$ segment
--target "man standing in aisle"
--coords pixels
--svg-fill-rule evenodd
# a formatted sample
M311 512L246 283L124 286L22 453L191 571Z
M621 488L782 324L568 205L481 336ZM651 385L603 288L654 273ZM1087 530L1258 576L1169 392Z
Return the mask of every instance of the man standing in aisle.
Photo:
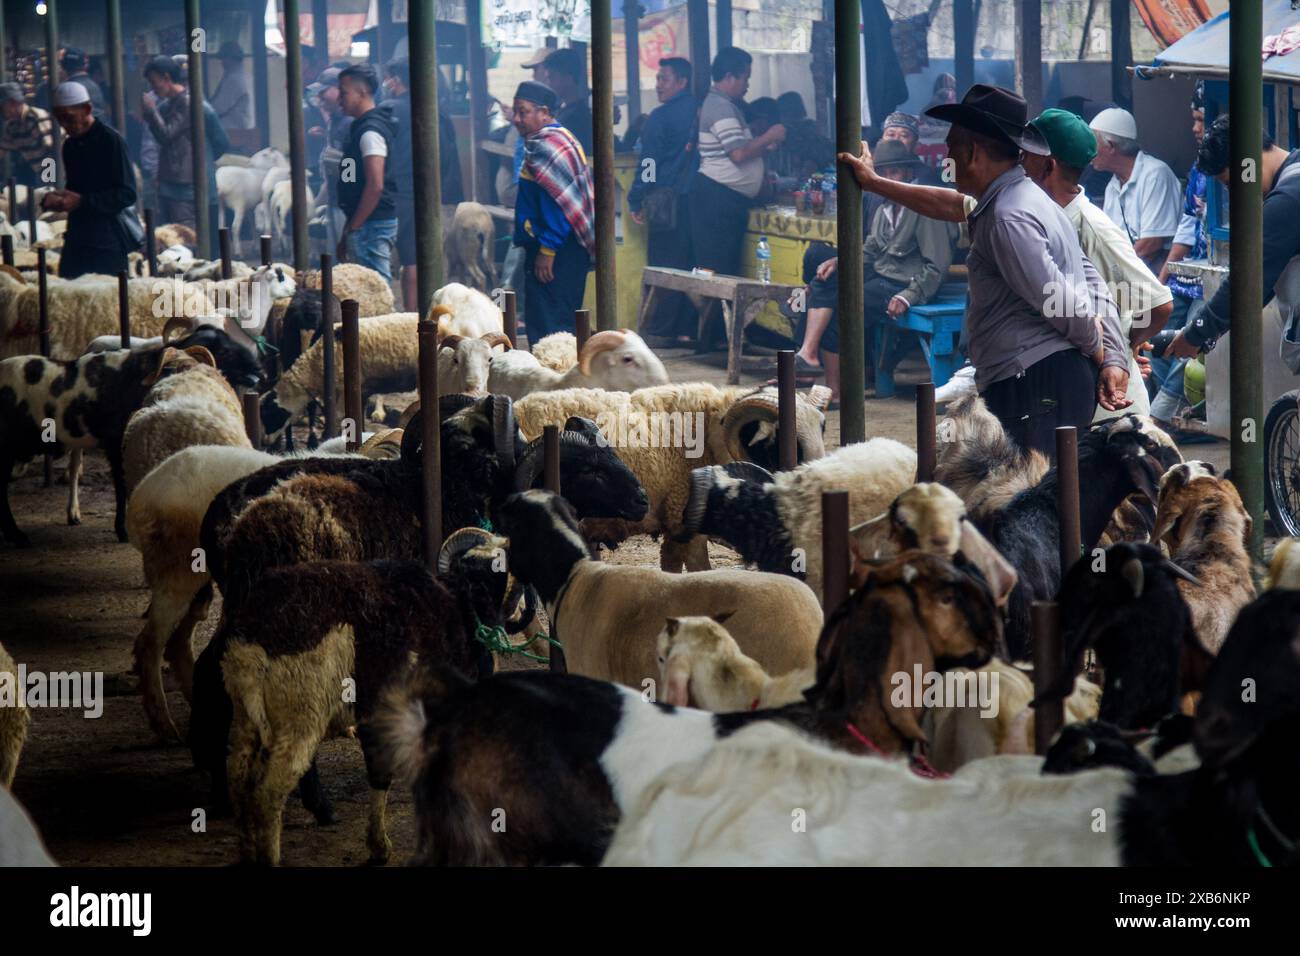
M26 186L42 186L41 177L44 161L53 156L53 119L47 111L27 104L21 86L13 82L0 84L0 151L13 154L16 160L10 167L17 183Z
M558 95L546 85L527 80L518 86L513 103L513 122L525 145L515 209L514 244L524 247L528 339L534 343L552 332L575 330L574 312L581 307L591 258L595 249L593 180L581 145L571 132L555 121L554 111L558 106Z
M339 104L343 112L353 118L340 166L338 185L339 205L347 218L336 250L338 262L353 261L372 269L389 281L392 273L392 256L396 246L398 223L394 197L396 190L390 158L393 149L394 131L388 112L376 108L374 96L380 84L376 72L370 65L354 65L342 71L339 77Z
M977 388L990 409L1021 448L1055 456L1055 427L1067 425L1083 430L1090 425L1097 403L1107 410L1127 408L1128 359L1117 311L1098 273L1080 249L1076 233L1062 209L1028 177L1019 160L1021 150L1043 156L1051 152L1039 131L1028 125L1025 100L1011 91L976 83L959 104L934 106L926 114L952 124L946 141L954 164L957 190L898 183L876 174L865 142L860 157L841 152L839 159L852 167L858 185L931 218L968 223L971 235L967 329L970 358L976 369Z

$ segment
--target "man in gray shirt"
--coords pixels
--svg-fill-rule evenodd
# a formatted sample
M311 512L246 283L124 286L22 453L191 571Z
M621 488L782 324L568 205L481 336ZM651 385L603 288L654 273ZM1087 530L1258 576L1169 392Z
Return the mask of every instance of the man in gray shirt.
M960 103L937 106L927 113L952 124L946 140L958 190L902 184L876 175L865 142L861 157L840 153L861 187L932 218L968 223L971 237L966 335L981 397L1021 448L1055 456L1055 427L1067 425L1088 429L1097 404L1110 411L1127 407L1128 358L1116 308L1101 277L1081 251L1075 231L1061 208L1027 176L1019 163L1020 149L1043 155L1049 151L1040 134L1026 123L1026 101L1010 91L977 83Z

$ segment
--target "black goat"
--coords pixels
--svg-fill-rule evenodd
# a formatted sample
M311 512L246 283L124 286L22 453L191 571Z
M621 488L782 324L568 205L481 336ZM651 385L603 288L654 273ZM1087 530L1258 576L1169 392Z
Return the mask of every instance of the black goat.
M1168 468L1182 459L1172 441L1146 418L1130 415L1101 424L1079 438L1078 447L1081 527L1081 541L1086 555L1095 547L1115 511L1129 495L1139 491L1154 503L1160 478ZM988 517L981 529L1015 568L1019 578L1009 600L1006 639L1009 659L1020 660L1030 657L1030 607L1034 600L1053 600L1062 580L1059 552L1060 525L1057 506L1058 472L1054 466L1037 485L1016 495L1006 506Z

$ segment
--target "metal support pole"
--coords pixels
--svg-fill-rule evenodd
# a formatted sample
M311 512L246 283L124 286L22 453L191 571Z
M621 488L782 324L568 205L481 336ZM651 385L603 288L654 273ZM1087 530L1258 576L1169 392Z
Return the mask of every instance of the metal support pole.
M266 5L264 0L250 0L251 38L251 57L253 68L253 94L255 110L255 120L259 135L259 147L264 148L270 145L270 123L268 61L263 20Z
M15 225L18 221L18 206L16 190L16 179L11 176L6 178L6 182L8 201L8 220L11 225ZM6 152L6 160L8 157L8 152Z
M131 325L129 287L129 274L127 270L122 270L118 274L119 326L121 348L128 349L132 347L131 338Z
M576 347L579 354L580 354L591 334L590 311L586 309L579 309L575 311L575 331Z
M733 21L731 0L715 0L715 27L716 45L719 50L732 45L732 31Z
M1028 116L1033 117L1041 113L1042 97L1042 59L1041 0L1022 0L1016 5L1017 47L1017 79L1019 88L1028 105Z
M1082 546L1081 535L1080 501L1077 432L1073 426L1061 426L1056 429L1057 502L1059 525L1059 554L1061 577L1065 576L1080 556Z
M628 101L627 109L629 125L642 111L639 51L639 20L643 9L636 0L623 0L623 11L626 57L625 76Z
M326 439L336 437L338 433L338 417L336 401L337 379L334 328L336 311L335 306L336 301L332 289L332 256L324 253L321 257L321 326L323 357L323 399L325 417L324 434Z
M224 280L232 278L231 242L230 229L222 225L218 230L219 244L219 251L221 263L221 278Z
M313 46L317 64L330 62L328 46L328 0L311 0L311 11Z
M28 202L28 220L29 228L28 249L35 248L37 240L38 206L37 208L36 187L29 187L27 194Z
M298 27L299 21L299 0L284 0L286 60L286 102L288 114L293 216L293 254L295 272L307 270L310 252L308 231L306 153L302 83L301 44Z
M363 440L362 376L359 334L359 303L353 299L346 299L341 303L345 429L350 429L352 438L348 443L348 451L357 451Z
M503 332L509 338L512 348L518 348L517 331L517 309L515 292L511 290L502 290L503 306L502 310L503 318Z
M471 197L474 201L485 202L490 190L490 176L491 162L478 145L488 136L488 122L487 111L490 100L488 92L486 58L483 44L481 18L482 0L466 0L468 51L467 67L469 83L471 148Z
M211 224L209 212L208 165L205 116L203 108L204 98L202 44L197 41L201 35L200 0L185 0L186 48L188 56L188 91L193 183L198 257L208 259L212 257L210 236Z
M1131 32L1131 20L1130 15L1132 0L1110 0L1111 26L1111 99L1122 107L1132 110L1132 82L1127 69L1132 63ZM1242 64L1235 58L1232 63L1233 69L1233 86L1238 84L1236 69ZM1247 6L1258 7L1258 4L1239 4L1239 7ZM1253 55L1258 59L1260 55L1258 46Z
M1235 171L1229 181L1230 231L1234 238L1230 246L1231 301L1230 376L1231 465L1233 480L1252 519L1251 552L1257 561L1262 559L1264 455L1261 446L1264 416L1262 385L1263 352L1260 304L1263 300L1263 235L1261 178L1256 171L1261 168L1263 99L1262 64L1259 53L1262 42L1262 5L1240 2L1230 17L1230 57L1233 72L1230 87L1230 109L1233 120L1230 131L1231 170Z
M847 491L823 492L821 503L822 513L823 608L826 618L849 596L849 496Z
M797 465L796 389L794 363L795 354L793 350L780 350L778 355L778 468L783 471L793 470Z
M54 91L58 84L58 70L59 34L57 16L57 0L46 0L46 13L44 18L49 101L51 113L55 102ZM56 181L58 186L63 187L63 169L61 148L62 140L62 130L58 122L52 122L53 144L53 157L55 161ZM31 241L35 243L35 233L33 232Z
M973 0L953 0L953 31L955 48L954 59L954 73L956 85L956 92L959 99L974 82L974 53L977 28L974 15Z
M108 56L109 80L112 90L111 115L114 128L125 135L126 123L124 49L121 24L121 0L107 0L108 36Z
M14 253L13 237L9 233L0 237L0 260L5 265L13 267L15 262Z
M253 449L261 449L262 441L260 415L260 397L255 390L249 389L242 392L241 401L246 432Z
M440 423L438 390L437 359L438 347L436 322L421 320L418 324L419 348L419 387L422 435L421 452L422 486L422 526L425 561L429 570L436 574L438 555L442 542Z
M434 0L410 0L408 7L408 46L410 53L410 69L412 117L412 153L421 160L415 164L414 195L416 215L416 249L418 285L416 312L425 316L431 305L434 292L443 284L440 161L438 125L436 29Z
M688 26L690 58L693 70L693 93L697 101L702 102L711 87L711 66L708 0L688 0Z
M264 234L260 236L260 258L262 266L267 266L271 264L273 259L272 250L272 236Z
M845 445L865 440L865 368L863 310L863 278L861 269L855 267L839 270L838 300L841 367L840 374L840 444ZM858 0L836 0L836 29L835 60L837 150L857 155L860 151L862 118L860 80L862 56L859 27L860 7ZM862 192L847 166L839 164L837 168L837 248L841 250L861 250L863 242Z
M381 66L391 58L395 45L393 21L393 0L377 0L377 24L376 31L377 61ZM408 51L410 45L408 40Z
M40 354L47 359L51 359L51 333L48 306L48 285L46 267L46 250L42 248L37 251L38 277L38 329ZM53 456L48 453L43 456L43 483L46 488L53 484L52 476Z
M157 260L156 237L154 223L154 210L147 207L144 211L145 227L145 252L149 275L157 276Z
M1060 634L1059 607L1054 601L1034 601L1031 605L1031 622L1034 690L1036 696L1044 694L1054 681L1064 663ZM1035 753L1043 756L1064 723L1064 699L1057 699L1045 702L1034 709L1034 738Z
M543 467L544 488L558 495L562 493L560 478L559 426L554 425L545 425L543 435Z
M932 482L937 461L935 387L932 381L917 385L916 398L917 463L917 482Z
M592 165L594 174L596 253L596 319L598 330L618 329L617 300L615 215L618 200L614 172L613 91L613 50L611 0L594 0L591 4L592 24L592 41L591 46L594 146Z

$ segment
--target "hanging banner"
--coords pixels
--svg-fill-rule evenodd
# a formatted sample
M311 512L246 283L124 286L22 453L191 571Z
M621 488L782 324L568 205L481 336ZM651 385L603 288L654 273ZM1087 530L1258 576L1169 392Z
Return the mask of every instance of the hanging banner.
M484 0L485 23L487 27L486 42L502 46L539 46L548 36L580 42L589 42L591 29L590 0Z
M1212 15L1206 0L1134 0L1134 4L1148 31L1166 47L1209 20Z
M641 17L638 22L639 34L639 61L643 85L653 88L653 76L663 58L689 56L687 17L687 9L684 4L661 12ZM622 19L613 21L613 50L615 63L626 62L626 35ZM626 76L626 72L615 68L615 86Z

